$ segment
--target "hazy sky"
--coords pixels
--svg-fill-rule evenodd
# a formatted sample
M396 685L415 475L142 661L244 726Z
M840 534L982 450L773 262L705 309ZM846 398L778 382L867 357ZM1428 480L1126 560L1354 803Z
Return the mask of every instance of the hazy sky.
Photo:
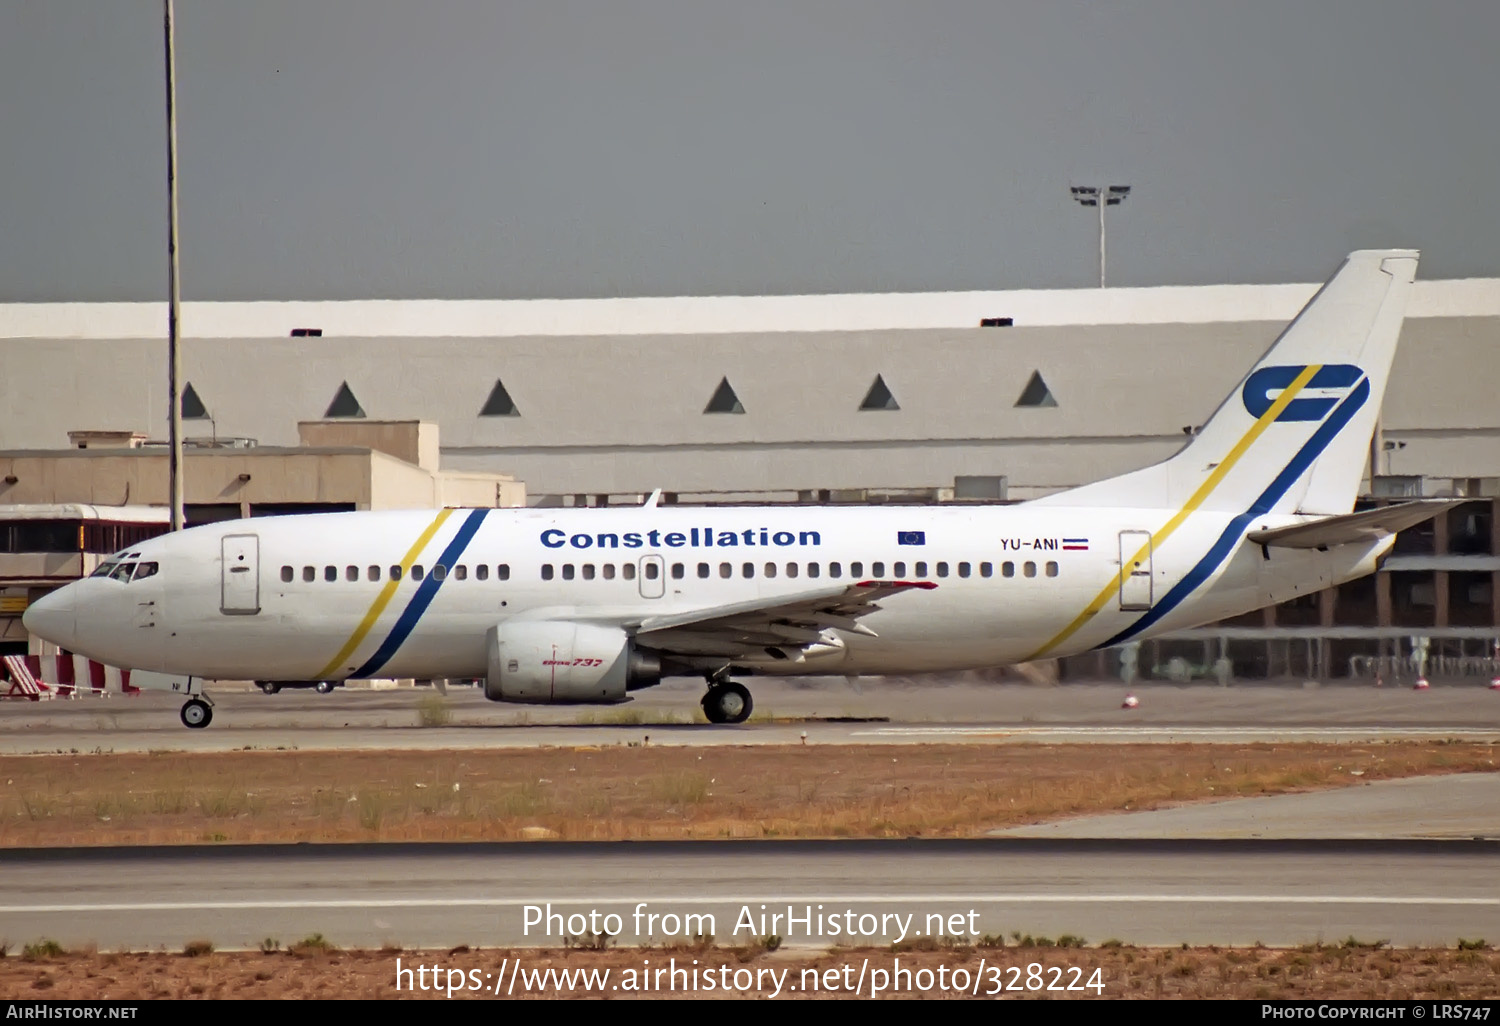
M1421 247L1423 278L1500 276L1500 4L1492 0L1139 0L1133 2L805 0L533 0L176 0L183 291L185 299L501 298L940 290L1086 286L1097 282L1097 221L1068 198L1069 183L1130 183L1135 192L1110 218L1111 285L1322 280L1352 247ZM166 290L166 194L160 0L0 0L0 301L162 299Z

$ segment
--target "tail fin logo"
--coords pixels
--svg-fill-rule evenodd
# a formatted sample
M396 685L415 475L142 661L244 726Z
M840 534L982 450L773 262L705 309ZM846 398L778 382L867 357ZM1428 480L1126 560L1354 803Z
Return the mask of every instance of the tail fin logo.
M1289 402L1276 418L1276 422L1306 422L1323 420L1336 405L1359 384L1365 375L1359 367L1345 364L1323 365L1314 375L1298 397ZM1246 410L1257 419L1264 415L1276 401L1278 395L1306 370L1306 365L1265 366L1250 375L1242 389L1242 399Z

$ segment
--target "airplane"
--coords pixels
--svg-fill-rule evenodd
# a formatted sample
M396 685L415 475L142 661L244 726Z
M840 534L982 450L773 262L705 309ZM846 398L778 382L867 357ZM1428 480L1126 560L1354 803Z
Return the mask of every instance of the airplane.
M1354 251L1180 451L1162 463L1030 501L996 506L683 507L658 505L659 491L641 506L580 509L457 509L328 513L219 522L157 537L110 556L93 575L37 600L23 614L26 629L73 652L133 670L133 683L183 693L182 723L201 729L213 716L204 681L329 682L373 678L480 678L489 700L525 703L616 703L669 677L700 676L706 683L701 705L711 724L743 723L754 708L750 692L735 676L909 674L991 667L1106 648L1224 619L1374 573L1398 531L1436 515L1452 503L1425 499L1353 514L1418 258L1414 250Z

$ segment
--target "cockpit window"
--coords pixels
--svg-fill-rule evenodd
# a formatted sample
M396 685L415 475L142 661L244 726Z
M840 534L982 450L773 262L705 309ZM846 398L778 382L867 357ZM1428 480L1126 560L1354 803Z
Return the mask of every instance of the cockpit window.
M106 562L100 564L90 576L93 577L106 577L110 576L118 564L114 562Z
M127 582L131 579L131 575L136 566L135 563L123 563L117 564L114 570L109 576L115 579L123 582Z
M132 579L136 581L155 575L158 571L158 564L155 562L141 562L138 566L136 571Z

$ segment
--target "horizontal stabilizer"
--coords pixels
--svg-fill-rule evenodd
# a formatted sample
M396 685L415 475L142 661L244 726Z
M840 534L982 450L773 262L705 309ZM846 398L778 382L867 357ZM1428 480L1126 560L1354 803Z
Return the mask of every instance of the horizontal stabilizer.
M1326 517L1315 521L1278 528L1250 532L1247 537L1254 544L1292 548L1323 548L1346 544L1370 542L1421 523L1469 500L1436 499L1416 501L1349 514Z

